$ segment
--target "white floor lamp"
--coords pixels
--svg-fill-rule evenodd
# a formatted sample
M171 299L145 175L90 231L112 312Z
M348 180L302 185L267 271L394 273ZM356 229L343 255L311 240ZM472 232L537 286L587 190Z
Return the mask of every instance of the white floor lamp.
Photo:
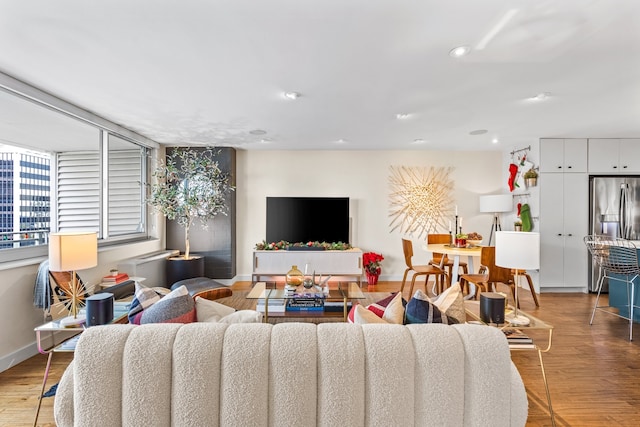
M498 195L486 195L480 196L479 204L480 212L487 213L494 213L494 218L488 242L488 246L491 246L492 239L494 232L501 231L501 227L499 214L503 212L511 212L513 209L513 197L509 194L502 194Z
M529 324L529 319L524 316L518 315L518 290L519 286L518 277L518 270L525 270L538 269L540 264L540 235L536 232L528 232L500 231L496 234L495 265L515 270L514 283L515 289L514 314L512 318L507 317L508 321L513 325L525 325Z

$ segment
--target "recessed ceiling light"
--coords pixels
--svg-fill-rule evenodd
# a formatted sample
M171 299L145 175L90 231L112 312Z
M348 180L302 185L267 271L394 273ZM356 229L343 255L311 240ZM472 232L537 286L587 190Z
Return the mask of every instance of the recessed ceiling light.
M262 144L267 144L271 142L271 140L267 139L261 139L259 142Z
M338 144L343 144L347 142L346 140L341 138L341 139L336 140L335 143Z
M488 131L485 129L477 129L479 130L474 130L468 133L471 135L482 135L487 133Z
M548 99L551 95L551 93L549 92L544 92L537 94L537 95L530 98L529 99L533 101L543 101Z
M249 131L250 134L255 135L265 135L267 132L264 130L259 129L256 129Z
M397 115L396 113L396 118L400 120L405 120L411 117L411 114L407 113L398 113Z
M417 145L426 143L427 141L423 139L415 139L412 143Z
M493 138L492 141L493 144L497 144L499 142L498 138Z
M301 95L300 93L291 91L292 92L285 92L284 91L283 96L288 99L294 100L300 97Z
M450 56L454 58L460 58L466 55L470 52L470 47L468 46L458 46L449 51L449 56Z

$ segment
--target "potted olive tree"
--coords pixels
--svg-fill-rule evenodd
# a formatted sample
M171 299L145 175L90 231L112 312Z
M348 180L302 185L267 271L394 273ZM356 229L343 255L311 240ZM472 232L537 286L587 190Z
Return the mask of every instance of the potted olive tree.
M227 194L235 189L230 183L230 176L221 170L215 157L217 152L213 149L197 150L189 148L176 148L169 152L164 160L160 160L152 175L155 179L147 203L170 220L174 220L184 228L185 252L178 257L171 258L167 269L175 268L180 271L191 268L187 265L196 264L201 273L194 275L188 275L188 277L202 276L204 271L204 261L202 257L191 254L189 239L191 227L196 220L200 221L204 228L208 227L206 222L219 214L227 215L228 209L226 198Z

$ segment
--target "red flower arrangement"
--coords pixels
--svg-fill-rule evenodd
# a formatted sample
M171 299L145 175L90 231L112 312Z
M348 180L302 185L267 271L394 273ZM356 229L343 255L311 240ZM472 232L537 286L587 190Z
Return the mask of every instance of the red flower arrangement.
M363 260L365 272L369 275L379 275L381 271L381 262L385 258L380 254L372 252L367 252L363 254Z

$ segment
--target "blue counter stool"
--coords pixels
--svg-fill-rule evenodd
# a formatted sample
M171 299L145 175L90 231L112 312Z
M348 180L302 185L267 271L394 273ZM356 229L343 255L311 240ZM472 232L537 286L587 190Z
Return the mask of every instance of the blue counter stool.
M584 237L584 241L592 257L594 265L599 265L599 278L597 284L597 295L590 322L592 325L596 310L600 310L613 315L629 320L629 341L633 340L633 330L634 308L640 308L635 303L636 279L640 278L640 267L638 263L637 247L631 242L624 239L613 239L607 236L597 235L589 235ZM609 288L622 283L626 283L627 299L627 304L621 307L628 308L628 317L624 316L622 310L618 313L608 310L612 305L598 306L600 296L605 278L609 280Z

